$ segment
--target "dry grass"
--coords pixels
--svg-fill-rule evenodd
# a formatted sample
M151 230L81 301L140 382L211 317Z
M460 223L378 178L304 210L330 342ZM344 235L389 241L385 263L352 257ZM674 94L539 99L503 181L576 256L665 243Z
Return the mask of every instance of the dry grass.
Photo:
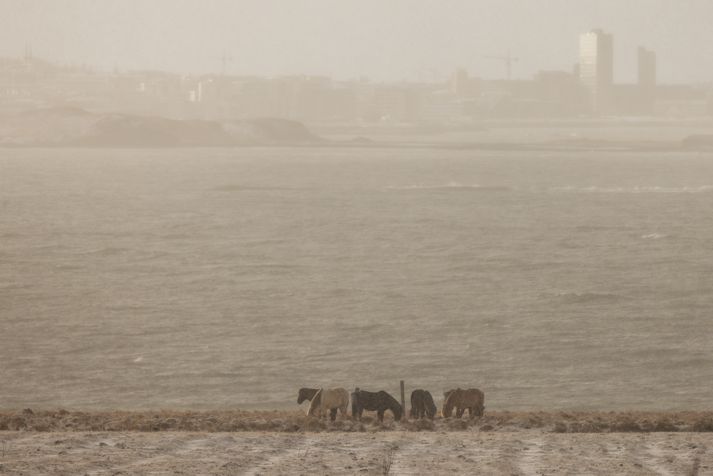
M26 410L0 412L0 431L139 431L144 432L167 431L216 432L256 431L277 432L311 432L334 431L340 432L413 431L514 431L521 429L540 429L544 431L559 433L661 432L713 432L713 412L488 412L483 418L472 420L454 418L395 422L388 414L383 424L366 415L361 422L343 419L332 422L305 416L301 411L207 411L203 412L162 410L158 411L119 411L89 412L58 410L50 411Z
M387 450L382 459L380 468L381 474L386 475L390 473L393 462L394 452L395 448L391 447L387 449Z

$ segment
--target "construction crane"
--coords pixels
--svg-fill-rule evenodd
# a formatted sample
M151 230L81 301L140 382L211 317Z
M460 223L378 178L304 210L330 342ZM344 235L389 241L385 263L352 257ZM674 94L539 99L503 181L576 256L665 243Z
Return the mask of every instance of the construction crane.
M508 81L511 80L512 74L512 63L519 61L519 58L513 57L508 49L506 56L484 56L484 58L489 59L502 61L504 63L506 70L506 77Z
M223 52L222 56L216 58L221 64L221 76L225 76L228 64L232 62L233 58L229 54L224 51Z

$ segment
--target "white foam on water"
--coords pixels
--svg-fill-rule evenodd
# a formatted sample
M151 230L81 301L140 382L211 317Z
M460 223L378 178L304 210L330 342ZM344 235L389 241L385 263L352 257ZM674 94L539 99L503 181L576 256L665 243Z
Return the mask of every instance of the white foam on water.
M608 187L590 186L584 187L567 185L569 186L553 187L549 189L550 192L583 193L623 194L639 194L656 193L679 194L693 194L713 192L713 185L691 186L672 187L660 186L644 186L622 187Z
M656 240L667 237L667 235L659 233L652 233L650 234L646 234L641 236L642 239L649 240Z

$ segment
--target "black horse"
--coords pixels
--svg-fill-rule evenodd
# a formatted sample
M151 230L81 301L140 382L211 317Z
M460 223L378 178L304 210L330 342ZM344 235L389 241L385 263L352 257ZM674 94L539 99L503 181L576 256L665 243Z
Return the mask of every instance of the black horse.
M320 389L308 388L300 388L298 395L297 403L300 404L306 400L311 402L312 400L319 390Z
M383 423L384 414L386 410L391 410L396 421L400 421L403 411L402 407L397 400L385 391L373 392L366 391L356 388L351 395L352 405L352 417L360 420L364 410L372 411L376 411L379 421Z
M436 416L437 408L431 395L428 391L421 389L417 389L412 392L411 397L411 405L410 416L415 419L418 419L426 417L432 419Z

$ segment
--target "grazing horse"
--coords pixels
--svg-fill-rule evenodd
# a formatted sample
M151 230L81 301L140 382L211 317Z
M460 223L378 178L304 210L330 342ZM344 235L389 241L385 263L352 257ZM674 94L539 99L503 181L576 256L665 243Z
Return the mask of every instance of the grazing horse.
M312 399L307 414L312 416L317 414L321 417L326 415L329 410L331 421L335 421L338 409L343 417L346 416L349 403L349 393L343 388L334 388L332 389L319 389Z
M430 392L422 389L417 389L412 392L411 397L411 407L410 416L415 419L423 418L427 416L429 419L433 419L437 411L437 408Z
M391 410L397 422L401 419L403 411L402 407L396 399L383 390L378 392L372 392L361 390L357 387L352 394L352 417L360 420L364 410L377 411L377 415L380 422L383 422L384 414L386 410Z
M472 388L465 390L458 388L444 392L444 403L442 411L443 416L447 418L451 416L453 408L456 407L456 417L461 418L465 410L468 410L470 419L476 416L482 416L484 412L484 394L480 389Z
M319 389L309 388L300 388L298 395L297 403L300 404L306 400L311 402L317 393L318 393Z

